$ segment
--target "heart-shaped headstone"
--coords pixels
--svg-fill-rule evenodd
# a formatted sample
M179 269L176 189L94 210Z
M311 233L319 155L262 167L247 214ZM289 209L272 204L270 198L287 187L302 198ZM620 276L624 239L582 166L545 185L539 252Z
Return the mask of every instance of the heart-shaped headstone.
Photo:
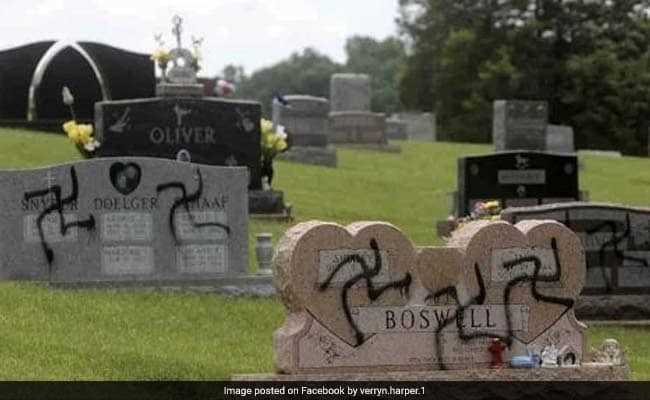
M484 298L483 304L502 304L511 317L516 312L515 307L526 306L528 317L525 329L508 332L523 343L529 343L549 328L566 312L571 308L584 285L586 270L584 252L578 237L569 229L557 222L528 220L514 226L504 222L477 221L469 224L450 239L449 247L456 247L462 254L463 281L467 299ZM429 290L434 292L444 286L429 283ZM442 257L439 261L431 260L435 264L445 261Z
M287 232L279 244L275 259L276 283L279 293L290 312L306 311L337 337L352 346L360 346L371 335L356 325L352 314L355 308L370 306L404 306L408 301L407 294L413 279L410 271L415 261L415 253L411 242L395 227L387 223L369 222L355 223L345 227L335 224L313 221L296 225Z
M113 186L117 191L123 195L127 195L133 192L139 185L141 178L141 169L136 163L127 163L115 162L110 166L109 173L110 179Z

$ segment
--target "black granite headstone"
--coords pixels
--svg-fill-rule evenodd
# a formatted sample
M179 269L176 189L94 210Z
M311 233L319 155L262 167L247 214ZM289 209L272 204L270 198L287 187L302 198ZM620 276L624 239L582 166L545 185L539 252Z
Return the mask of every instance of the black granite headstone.
M502 218L512 223L532 219L552 219L561 222L577 233L585 250L587 266L587 276L585 293L605 292L610 293L650 293L650 209L602 203L589 203L577 202L530 207L510 208L502 211Z
M95 102L102 100L102 92L100 84L91 66L80 53L71 47L67 47L57 54L50 62L44 73L40 84L36 89L35 93L36 119L47 120L71 118L69 108L62 102L61 94L63 86L68 86L74 95L75 101L74 109L78 119L88 120L93 118L93 106Z
M93 120L94 103L103 99L101 85L97 73L101 78L107 98L115 100L152 97L155 92L155 82L154 65L147 54L136 53L93 42L80 42L75 45L60 47L52 41L44 41L6 50L0 52L0 123L12 123L24 121L24 125L42 126L44 122L51 121L60 132L60 121L70 118L70 112L61 100L61 91L63 86L68 86L74 95L76 116L78 120ZM34 87L32 117L28 124L29 94L31 85L37 74L42 74L40 83ZM58 48L58 52L47 51ZM38 63L42 63L38 72Z
M96 153L99 157L118 156L144 156L177 159L180 152L184 150L183 157L189 157L192 162L203 164L235 166L247 166L251 174L249 189L261 189L260 158L260 129L261 107L259 103L254 102L213 98L151 98L119 101L100 102L95 105L95 126L98 139L102 144Z
M39 61L47 50L55 42L51 41L42 41L6 50L0 51L0 120L26 120L27 116L29 89L33 75Z
M486 155L462 157L458 159L458 212L460 216L468 215L474 208L475 203L488 200L500 200L502 207L527 206L542 204L572 201L579 200L578 177L578 165L576 156L551 154L541 152L523 151L513 151Z

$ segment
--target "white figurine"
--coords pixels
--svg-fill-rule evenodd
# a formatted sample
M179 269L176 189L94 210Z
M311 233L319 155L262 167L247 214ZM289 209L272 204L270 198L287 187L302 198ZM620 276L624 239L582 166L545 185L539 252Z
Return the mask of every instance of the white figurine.
M545 346L541 352L541 362L542 360L541 368L554 368L558 367L558 359L559 351L554 344L550 344L549 346Z
M600 350L596 351L596 360L594 361L616 365L625 365L625 352L621 349L617 340L610 338L604 340Z

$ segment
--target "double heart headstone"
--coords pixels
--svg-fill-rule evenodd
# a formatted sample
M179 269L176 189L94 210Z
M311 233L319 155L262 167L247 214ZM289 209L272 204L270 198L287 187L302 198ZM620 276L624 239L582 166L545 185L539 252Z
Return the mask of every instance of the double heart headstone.
M572 306L584 283L585 271L584 253L576 235L560 223L549 221L527 221L514 226L504 222L479 221L466 225L445 248L428 247L416 248L394 225L378 222L357 223L344 227L332 223L313 222L303 223L291 228L280 242L275 260L278 290L289 312L286 322L275 334L276 368L284 373L305 373L484 368L490 363L489 343L494 338L501 338L509 347L505 356L539 354L544 346L552 344L561 349L561 356L571 363L580 363L585 353L586 327L574 319Z

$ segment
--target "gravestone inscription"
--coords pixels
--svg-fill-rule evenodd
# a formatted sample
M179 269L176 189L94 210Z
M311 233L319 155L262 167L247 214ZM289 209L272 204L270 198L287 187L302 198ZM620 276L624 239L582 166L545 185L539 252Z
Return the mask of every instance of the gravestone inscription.
M468 215L473 209L477 202L492 200L499 200L502 207L526 206L579 200L578 177L578 166L577 157L573 155L547 154L542 152L520 151L512 151L486 155L459 157L458 162L458 215L463 216Z
M0 218L0 275L6 279L25 279L48 280L54 282L193 281L245 275L248 271L247 194L248 171L244 167L233 168L209 166L161 159L124 157L95 159L32 170L0 171L0 182L5 189L0 193L3 209Z
M188 154L192 162L204 164L228 166L247 166L250 171L249 189L261 189L260 156L260 123L261 108L260 103L213 98L180 98L166 97L117 101L99 102L95 104L95 126L97 139L102 143L96 152L99 157L126 156L144 156L177 159L180 151Z
M581 241L586 253L587 267L587 280L585 293L650 293L650 209L603 203L592 203L575 202L571 203L553 204L531 207L510 208L502 211L502 218L513 223L531 219L550 219L558 221L575 231Z
M344 227L335 224L312 221L292 227L280 242L275 260L278 291L289 312L284 325L274 335L276 368L283 374L322 374L336 372L379 372L403 370L466 369L489 368L491 360L490 343L496 337L509 346L503 356L507 363L514 355L540 354L547 345L555 345L566 365L579 366L586 357L586 327L575 319L572 308L584 282L585 262L579 240L571 230L554 221L523 222L515 226L504 222L476 221L469 224L443 248L415 248L399 230L390 224L377 222L360 222Z
M492 134L494 147L496 151L512 150L535 150L544 151L546 148L546 129L548 117L548 106L546 102L536 101L508 100L495 100L493 104L493 127Z

